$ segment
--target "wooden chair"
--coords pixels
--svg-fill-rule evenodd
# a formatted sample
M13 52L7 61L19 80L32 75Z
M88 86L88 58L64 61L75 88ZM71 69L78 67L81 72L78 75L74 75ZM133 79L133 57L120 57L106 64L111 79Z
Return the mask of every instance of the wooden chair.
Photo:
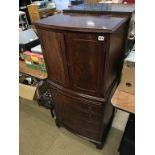
M32 24L33 22L40 19L39 10L37 5L34 5L30 4L32 5L27 5L28 10L31 21Z
M33 22L42 18L44 18L50 15L53 15L55 12L56 14L56 12L55 8L48 8L38 9L38 6L34 4L30 4L32 5L27 5L28 10L30 18L32 24L32 28L36 29L35 28L33 24Z

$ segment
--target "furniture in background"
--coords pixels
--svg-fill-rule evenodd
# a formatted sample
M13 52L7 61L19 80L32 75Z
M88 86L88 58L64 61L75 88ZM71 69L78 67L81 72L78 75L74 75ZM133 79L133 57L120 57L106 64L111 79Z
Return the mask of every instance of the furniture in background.
M21 6L23 7L19 7L19 10L26 13L27 21L28 19L28 24L31 25L31 23L29 15L28 10L26 6Z
M39 38L38 37L34 31L32 30L34 29L30 29L23 31L19 32L19 52L23 52L27 50L30 51L32 47L34 47L40 44Z
M120 144L119 149L120 155L134 155L135 153L135 96L136 95L125 92L122 91L117 89L112 98L112 103L114 107L120 109L129 113L130 113L127 124L125 128L125 130Z
M118 83L118 76L121 63L124 54L123 47L125 28L127 18L123 18L99 16L84 16L59 14L37 21L34 23L38 33L42 47L48 74L48 82L50 86L51 92L54 102L54 108L56 115L56 123L58 126L62 126L88 140L96 144L97 148L102 148L113 118L114 110L113 106L111 104L111 97Z
M27 5L31 4L31 0L19 0L19 11L22 11L26 13L27 19L30 26L31 24L30 18L28 12Z
M22 11L19 11L19 27L23 30L25 30L29 28L29 24L27 18L26 13Z
M31 24L33 24L33 22L42 18L45 18L46 17L54 14L56 10L55 8L47 8L49 7L41 8L39 9L37 5L33 4L29 5L27 5L28 10L31 21Z
M134 48L124 60L124 61L121 77L121 81L118 87L118 90L120 90L124 92L130 93L131 94L135 94L135 53Z
M117 88L117 89L112 98L112 105L117 108L124 111L131 113L135 113L135 95L133 94L122 91Z
M122 72L122 76L121 81L117 89L112 98L112 103L114 107L130 113L130 114L125 130L119 149L120 155L134 155L135 153L135 94L135 71L135 54L133 50L124 61L124 64Z
M48 73L44 72L37 70L32 69L26 66L25 62L21 61L19 61L19 72L24 74L29 75L36 78L41 80L45 80L47 78L47 74Z

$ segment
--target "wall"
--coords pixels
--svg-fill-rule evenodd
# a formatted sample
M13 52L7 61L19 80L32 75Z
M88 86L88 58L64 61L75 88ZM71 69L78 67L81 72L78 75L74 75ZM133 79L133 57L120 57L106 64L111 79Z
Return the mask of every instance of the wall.
M58 10L62 10L68 8L69 3L70 5L70 0L54 0L52 1L56 3L56 9Z

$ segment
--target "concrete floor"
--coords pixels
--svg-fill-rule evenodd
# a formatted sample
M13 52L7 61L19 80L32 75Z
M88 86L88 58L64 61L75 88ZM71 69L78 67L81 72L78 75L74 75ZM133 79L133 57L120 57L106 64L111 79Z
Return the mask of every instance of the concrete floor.
M118 150L119 145L123 132L112 127L107 138L104 148L101 150L96 149L95 145L75 135L63 128L57 128L54 122L54 121L51 117L50 112L49 110L42 107L38 106L36 102L33 102L20 98L20 108L19 112L20 122L19 126L20 128L20 136L20 149L19 151L20 155L119 155Z

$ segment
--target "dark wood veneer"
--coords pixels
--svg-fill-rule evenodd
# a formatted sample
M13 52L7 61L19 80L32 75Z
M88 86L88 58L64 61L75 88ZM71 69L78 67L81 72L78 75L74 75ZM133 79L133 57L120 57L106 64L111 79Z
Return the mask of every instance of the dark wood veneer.
M70 31L83 32L98 33L96 32L103 33L111 33L115 31L118 27L128 19L124 17L121 18L117 17L109 17L101 15L96 16L84 15L83 16L79 15L70 15L56 14L58 15L51 16L47 18L45 18L34 23L36 27L37 28L41 27L46 29L61 30Z
M123 52L123 43L126 18L120 18L100 16L83 16L57 15L39 21L35 23L41 43L45 60L47 66L48 78L48 82L50 86L53 99L55 103L54 108L56 115L56 124L59 126L63 126L69 130L83 137L96 144L98 148L102 147L111 124L113 116L113 108L110 101L113 93L116 88L118 81L118 77L121 65ZM99 40L100 36L103 40ZM86 23L89 21L90 25Z

